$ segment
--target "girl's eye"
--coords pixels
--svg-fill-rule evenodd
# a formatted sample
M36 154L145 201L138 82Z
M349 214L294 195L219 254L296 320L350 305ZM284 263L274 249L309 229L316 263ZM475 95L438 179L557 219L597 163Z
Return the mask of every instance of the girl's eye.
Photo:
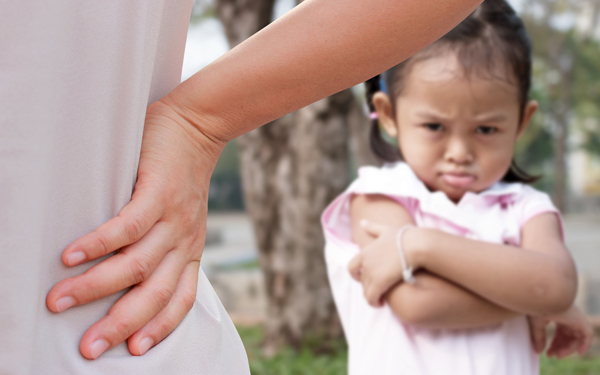
M476 131L478 132L476 133L487 135L495 133L497 130L497 128L492 126L479 126Z
M425 128L426 128L431 131L438 132L442 130L443 130L443 126L441 124L437 123L426 123L424 124Z

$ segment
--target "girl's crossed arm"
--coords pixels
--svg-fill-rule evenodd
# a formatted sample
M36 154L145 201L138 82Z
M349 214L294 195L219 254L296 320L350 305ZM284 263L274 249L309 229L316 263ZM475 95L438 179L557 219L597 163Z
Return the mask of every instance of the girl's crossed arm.
M401 282L401 261L395 241L390 242L389 233L397 234L398 228L415 222L405 208L389 198L379 195L358 195L351 201L352 238L363 250L349 265L350 270L356 278L360 278L365 288L365 296L374 305L380 304L382 295L396 316L405 323L429 329L458 329L475 328L499 323L523 314L501 306L448 280L424 270L415 273L416 285ZM570 308L553 315L547 313L529 317L533 347L540 354L546 346L545 326L551 322L556 323L556 332L546 355L561 358L576 351L583 355L592 343L593 331L585 317L573 304ZM537 245L551 247L549 257L553 257L552 246L558 254L557 259L563 259L564 275L555 278L557 282L563 281L567 284L575 284L572 260L562 244L559 225L554 215L540 215L539 219L535 218L524 226L522 236L522 246L527 249L535 249ZM497 284L499 288L487 287L502 298L502 284L493 277L487 276L482 267L476 276ZM532 282L522 282L522 287L540 291L545 289L535 289L535 280L546 281L531 271ZM442 244L443 239L436 243L443 249L451 249L451 242ZM561 291L566 294L573 292L564 287ZM492 251L504 247L498 244ZM467 240L479 245L483 242ZM495 275L493 268L487 275ZM548 229L546 242L540 236L545 236ZM459 251L457 257L466 256ZM384 227L373 222L385 223ZM410 245L403 241L405 249ZM506 294L510 294L510 289L506 288ZM552 285L542 284L551 289ZM518 298L522 293L518 293L514 298ZM512 287L513 283L509 282L507 286ZM485 287L475 289L484 291Z
M497 305L471 292L456 284L421 269L415 275L417 282L413 285L406 283L397 283L401 279L392 277L385 280L374 280L373 289L365 290L365 297L374 297L374 302L379 302L380 298L376 290L384 289L389 290L383 297L393 311L403 322L426 328L462 329L479 327L502 322L515 317L519 314ZM389 258L400 260L395 243L391 249L371 245L377 240L360 223L364 220L375 221L397 229L408 224L414 224L411 216L403 206L388 198L378 195L360 195L353 198L351 205L352 231L353 239L363 250L362 254L388 250L388 254L375 254L371 257L361 258L365 261L381 261L378 268L388 266L394 267L401 272L397 267L397 262L389 262ZM394 274L393 270L378 275ZM370 276L366 272L364 277Z
M539 215L529 220L522 229L522 248L468 239L427 228L412 228L406 231L402 239L407 262L414 270L423 269L447 279L500 306L517 313L529 315L543 315L560 313L568 309L574 300L577 284L575 268L572 260L561 239L560 224L556 215L550 213ZM401 279L401 261L399 257L382 259L383 252L398 252L396 243L397 227L388 226L382 229L379 237L371 246L378 251L362 251L350 265L354 275L361 269L366 299L375 306L379 299L393 284ZM353 214L353 221L360 223L362 218ZM378 215L374 222L381 222L384 216ZM385 262L385 267L378 267Z

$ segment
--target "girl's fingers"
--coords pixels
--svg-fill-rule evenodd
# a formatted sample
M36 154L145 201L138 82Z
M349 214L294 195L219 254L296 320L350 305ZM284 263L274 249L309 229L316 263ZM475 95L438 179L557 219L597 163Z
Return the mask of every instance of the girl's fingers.
M576 351L578 346L579 346L579 342L576 338L572 337L570 339L565 342L563 346L557 349L556 353L556 357L560 359L561 359L575 352Z
M369 304L374 307L381 307L381 298L385 291L386 290L382 290L381 285L377 281L372 279L368 274L365 278L364 276L362 282L363 285L365 298Z
M531 337L534 349L538 354L542 352L546 345L546 323L535 318L530 318L530 329Z
M552 341L550 347L547 352L548 356L556 356L557 358L561 358L565 356L574 352L578 346L579 341L577 336L572 333L574 332L567 331L565 328L558 326L556 330L555 336Z
M375 223L364 219L360 221L360 223L361 227L369 234L375 237L379 237L384 231L386 228L386 226L381 224Z
M586 328L581 344L578 349L579 354L582 355L586 353L591 345L594 337L594 334L593 330L591 326L587 325Z
M136 286L115 303L106 316L91 326L84 335L80 343L80 352L86 359L95 359L107 350L121 343L146 324L168 305L175 291L179 278L187 263L182 261L181 257L173 251L167 253L160 264L147 280Z
M134 355L142 355L165 338L176 328L193 306L195 301L200 263L199 261L194 261L187 264L179 281L172 297L167 306L162 310L149 322L143 327L132 335L128 340L129 351Z
M118 215L105 223L92 232L78 239L72 243L63 251L62 258L63 263L68 266L74 266L100 257L133 243L143 237L161 217L163 210L157 197L148 188L147 192L137 192L129 203L120 211Z
M359 282L361 281L362 267L362 253L358 253L349 263L348 266L348 270L353 278L354 279Z
M61 312L73 306L87 303L112 294L131 286L142 282L148 278L164 256L172 247L172 234L169 226L159 223L139 241L129 246L119 253L96 265L80 275L63 280L55 285L47 295L47 307L54 312Z

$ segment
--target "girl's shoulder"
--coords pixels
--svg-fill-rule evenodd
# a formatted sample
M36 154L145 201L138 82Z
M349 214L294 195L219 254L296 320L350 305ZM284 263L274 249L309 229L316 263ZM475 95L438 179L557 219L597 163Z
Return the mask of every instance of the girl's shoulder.
M378 194L394 196L410 196L418 199L431 193L418 178L409 166L403 162L396 162L394 163L387 163L380 167L370 166L361 167L358 171L358 177L350 186L347 191L357 194Z
M524 226L527 221L538 215L545 213L551 213L556 214L562 223L560 211L556 207L547 193L540 191L529 185L521 183L499 183L500 188L513 189L514 193L508 196L504 200L500 202L503 205L508 205L515 214L520 228Z

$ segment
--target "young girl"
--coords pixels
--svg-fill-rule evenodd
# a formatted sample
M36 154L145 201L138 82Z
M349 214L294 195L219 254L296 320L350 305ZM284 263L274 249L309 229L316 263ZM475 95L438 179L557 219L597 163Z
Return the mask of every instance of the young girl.
M536 180L516 167L512 159L515 142L524 131L537 108L537 103L528 99L531 71L530 45L523 23L504 0L486 0L475 12L442 39L382 75L385 90L381 90L379 76L367 82L367 95L373 118L371 144L374 152L388 163L381 168L362 167L357 180L327 208L322 218L327 241L326 256L331 285L349 346L349 374L387 374L530 375L538 373L538 354L545 346L544 327L550 320L557 323L557 333L548 354L562 356L577 350L585 352L591 339L591 330L582 314L572 305L577 286L573 262L563 242L560 214L546 195L524 184ZM380 133L379 124L398 142L398 149L385 141Z

